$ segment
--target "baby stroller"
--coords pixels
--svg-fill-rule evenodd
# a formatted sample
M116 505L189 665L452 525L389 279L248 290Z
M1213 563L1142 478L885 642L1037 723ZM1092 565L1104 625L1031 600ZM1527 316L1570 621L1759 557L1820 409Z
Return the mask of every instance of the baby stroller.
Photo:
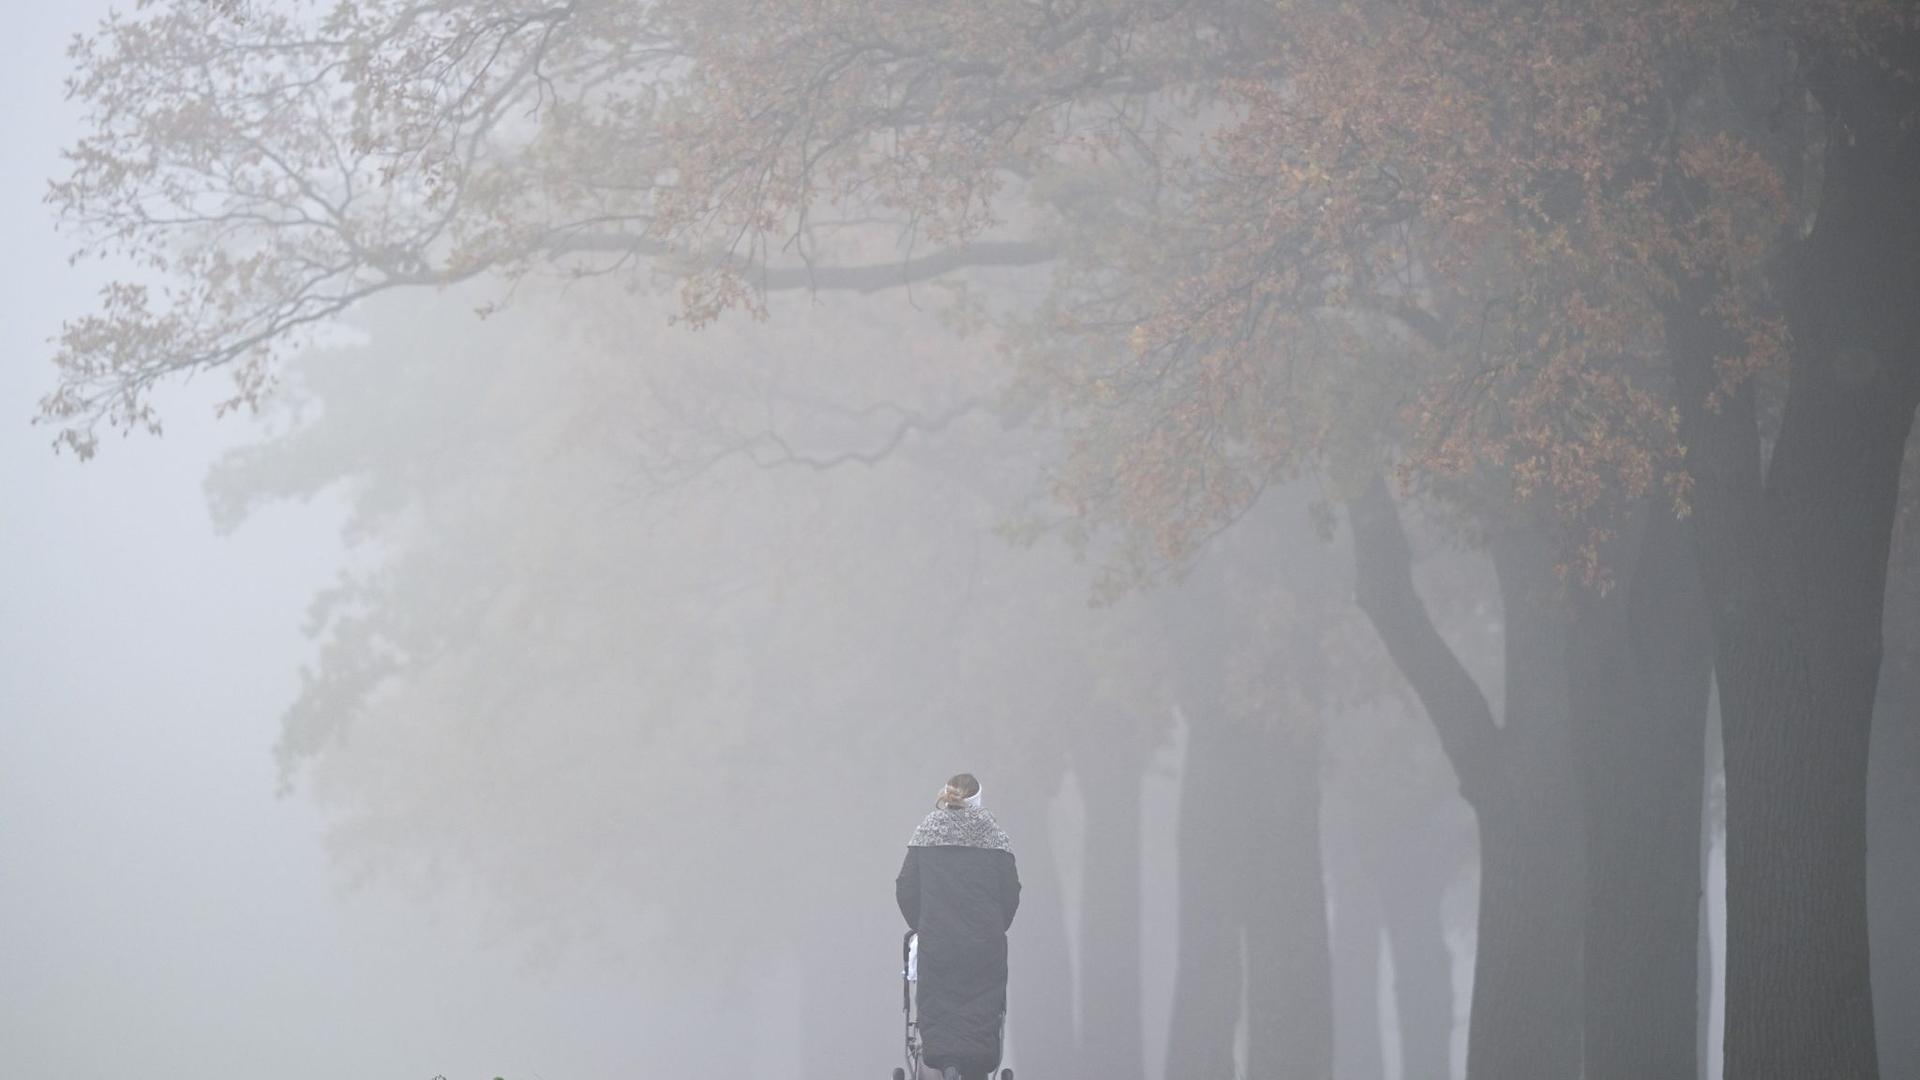
M909 930L903 940L903 1009L905 1020L905 1066L893 1069L893 1080L920 1080L923 1054L919 1030L915 986L917 979L917 933ZM1013 1070L1003 1067L998 1073L998 1080L1014 1080ZM1001 1017L1001 1040L1004 1045L1004 1012Z

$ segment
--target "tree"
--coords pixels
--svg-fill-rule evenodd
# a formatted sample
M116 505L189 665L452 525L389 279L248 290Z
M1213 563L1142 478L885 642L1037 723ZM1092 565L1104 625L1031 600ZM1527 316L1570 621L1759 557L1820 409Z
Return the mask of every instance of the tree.
M1688 524L1657 504L1646 507L1611 561L1622 584L1605 597L1586 592L1574 598L1570 661L1579 777L1586 807L1586 907L1583 964L1588 1075L1605 1076L1689 1075L1699 1054L1699 1019L1708 1009L1697 989L1703 882L1700 820L1706 797L1706 741L1712 641Z
M1166 1076L1325 1077L1333 1069L1334 1018L1322 848L1322 742L1336 692L1324 671L1337 659L1359 667L1351 642L1336 634L1348 607L1337 584L1345 578L1331 549L1311 536L1304 484L1271 499L1218 536L1175 590L1152 598L1180 649L1176 694L1187 735L1179 821L1180 901L1179 946ZM1238 1064L1234 1033L1244 1014L1247 1034L1244 1065ZM1277 573L1270 555L1277 547L1294 550L1297 557Z
M1228 136L1215 231L1230 238L1181 283L1146 337L1152 364L1191 366L1193 383L1221 402L1259 393L1263 376L1223 376L1257 364L1284 369L1329 281L1389 312L1417 294L1390 248L1398 221L1418 219L1421 256L1411 269L1502 309L1478 361L1436 379L1416 415L1414 448L1434 466L1503 465L1521 489L1551 491L1563 519L1600 518L1670 470L1672 492L1696 506L1730 742L1752 739L1728 774L1735 922L1729 1062L1753 1075L1874 1074L1864 926L1861 791L1895 479L1915 403L1902 313L1912 289L1911 206L1886 201L1914 184L1908 15L1873 6L1725 13L1682 5L1664 12L1681 31L1653 35L1646 11L1557 4L1543 14L1463 4L1437 20L1344 16L1246 96L1248 120ZM1830 139L1809 238L1792 249L1782 321L1760 282L1793 186L1735 122L1689 116L1736 76L1743 54L1806 56L1817 102L1854 137ZM1763 480L1753 375L1784 359L1787 379L1781 431ZM1670 353L1687 470L1679 473L1671 410L1645 380ZM1437 104L1475 119L1467 130L1432 118ZM1819 970L1811 994L1788 974ZM1597 568L1599 542L1587 541L1584 562ZM1835 740L1827 717L1837 712L1847 737ZM1229 235L1234 220L1269 226ZM1641 331L1665 322L1664 341Z
M1750 383L1720 395L1725 321L1688 308L1699 287L1683 289L1667 320L1698 491L1702 571L1712 614L1727 753L1728 947L1727 1069L1747 1076L1878 1075L1866 915L1865 800L1869 734L1882 655L1881 624L1902 456L1920 396L1920 371L1913 362L1910 299L1920 284L1920 216L1904 195L1920 177L1920 147L1907 124L1920 101L1909 73L1917 36L1908 13L1887 13L1885 52L1849 55L1846 41L1800 40L1808 63L1808 88L1834 127L1821 150L1823 175L1811 226L1784 248L1782 302L1792 337L1778 431L1763 449L1758 394Z
M454 311L372 309L362 327L370 342L305 358L285 399L287 431L223 465L211 485L219 518L232 523L261 502L348 484L362 557L313 619L321 652L306 693L289 713L281 752L330 802L341 858L362 876L441 888L467 884L503 902L502 922L653 966L758 969L799 942L814 983L846 991L809 1020L820 1074L844 1066L849 1047L892 1045L889 1013L849 1009L875 986L874 928L896 920L855 864L824 882L810 822L844 818L849 851L896 859L902 824L874 813L875 804L925 809L913 762L981 761L1032 888L1016 930L1017 1051L1027 1067L1078 1055L1060 889L1047 887L1046 807L1068 763L1113 734L1117 715L1155 722L1162 643L1126 604L1088 609L1089 576L1057 549L1013 550L991 533L1020 503L1032 470L1024 435L1000 432L984 405L945 425L950 400L976 401L999 376L996 356L893 316L813 306L778 327L779 352L755 331L637 334L652 316L597 285L543 297L529 284L519 304L477 327ZM1089 868L1084 927L1140 882L1138 841L1105 820L1098 834L1133 871ZM1082 948L1088 977L1139 984L1137 915L1114 925L1128 948ZM675 931L718 913L746 924L720 942ZM772 812L799 776L821 785L803 813ZM767 877L804 885L771 916L764 910ZM655 828L663 806L702 824L690 833ZM905 333L928 358L915 365L888 347ZM1113 812L1118 784L1097 790L1102 818ZM793 369L790 351L819 349L820 362Z
M1131 570L1187 552L1273 482L1321 455L1382 382L1381 355L1411 355L1412 397L1392 409L1405 462L1441 477L1491 469L1573 531L1572 554L1514 556L1527 575L1561 561L1605 585L1603 550L1635 501L1655 494L1694 511L1729 742L1730 1065L1753 1076L1874 1075L1864 896L1864 774L1899 459L1920 393L1910 354L1916 223L1912 13L1874 0L1787 4L1482 3L1315 5L984 4L937 16L872 3L786 5L775 18L730 4L670 3L635 9L493 1L426 11L377 4L313 21L254 10L207 27L198 10L166 9L81 45L79 92L100 110L55 198L112 250L127 248L183 282L170 309L138 286L118 286L64 337L62 385L45 404L70 447L89 453L97 424L152 423L145 390L166 375L225 365L240 373L236 401L257 397L278 343L375 291L551 265L591 275L653 256L675 270L691 318L758 303L771 284L868 287L974 263L1029 263L1062 248L1043 226L1005 242L988 234L997 216L1069 224L1093 211L1147 224L1163 269L1071 264L1051 309L1094 337L1041 381L1076 391L1067 501L1091 521L1127 523L1146 541ZM1771 155L1729 88L1750 72L1784 72L1777 101L1816 103L1807 138ZM878 269L826 266L903 236L942 246ZM1785 374L1780 432L1763 459L1759 373ZM1045 199L1045 211L1015 214L998 195L1015 182ZM1788 165L1819 160L1817 184ZM904 232L852 226L871 215Z

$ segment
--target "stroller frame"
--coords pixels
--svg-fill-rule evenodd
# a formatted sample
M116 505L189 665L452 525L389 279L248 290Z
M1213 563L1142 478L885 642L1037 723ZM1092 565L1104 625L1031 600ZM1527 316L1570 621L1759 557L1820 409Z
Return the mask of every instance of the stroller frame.
M915 953L917 931L908 930L902 940L902 1004L905 1027L904 1042L904 1067L894 1067L892 1080L920 1080L924 1059L924 1048L920 1036L915 984L918 975ZM1002 1067L997 1074L998 1080L1014 1080L1013 1070ZM1005 1012L1000 1015L1000 1041L1004 1050Z
M917 976L914 953L917 931L907 930L902 942L902 997L905 1026L904 1051L905 1068L894 1068L892 1080L920 1080L923 1050L920 1038L915 987Z

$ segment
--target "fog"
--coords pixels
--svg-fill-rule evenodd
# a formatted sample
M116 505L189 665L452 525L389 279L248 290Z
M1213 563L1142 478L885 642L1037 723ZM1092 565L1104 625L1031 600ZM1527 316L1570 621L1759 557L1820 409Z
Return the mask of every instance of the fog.
M791 1080L885 1075L903 1062L901 859L950 775L971 772L1019 867L999 1064L1037 1080L1627 1080L1634 1077L1920 1079L1920 257L1920 26L1865 0L1804 17L1791 5L1503 5L984 4L963 10L724 0L303 4L163 0L120 16L92 2L13 13L0 74L10 114L0 188L0 491L0 1065L16 1076L562 1078L737 1074Z
M336 495L265 509L229 535L215 529L203 488L210 464L261 435L246 421L214 422L204 386L174 394L179 420L144 453L113 455L82 468L49 453L47 432L24 422L47 387L39 358L65 311L85 304L102 275L69 269L40 197L77 120L61 94L66 39L105 12L105 4L14 11L2 77L13 108L4 173L4 401L6 524L1 529L0 776L0 1061L17 1076L602 1076L630 1074L657 1044L684 1043L634 980L584 966L550 978L529 974L525 956L490 932L480 908L455 895L428 902L354 886L326 854L327 816L306 798L277 798L273 743L312 649L299 631L305 605L338 571L345 506Z

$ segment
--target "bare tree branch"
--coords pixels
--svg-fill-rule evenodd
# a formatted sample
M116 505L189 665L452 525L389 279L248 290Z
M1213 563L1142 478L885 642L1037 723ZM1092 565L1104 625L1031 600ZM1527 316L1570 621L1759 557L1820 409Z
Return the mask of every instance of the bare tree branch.
M976 268L1011 269L1042 265L1060 257L1058 247L1046 241L981 241L942 249L929 255L908 257L895 262L854 265L811 265L796 267L756 267L751 260L737 256L715 261L720 269L738 274L764 291L852 292L866 294L922 283L953 273ZM672 246L646 237L610 235L584 235L556 241L548 249L559 255L595 252L650 258L695 258Z

